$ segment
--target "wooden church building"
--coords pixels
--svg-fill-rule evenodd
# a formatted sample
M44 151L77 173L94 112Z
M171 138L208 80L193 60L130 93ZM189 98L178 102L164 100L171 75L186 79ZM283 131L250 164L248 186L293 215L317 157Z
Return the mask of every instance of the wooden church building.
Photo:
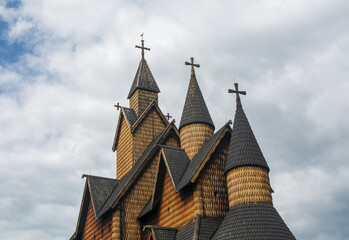
M274 207L272 199L272 190L269 179L269 167L258 144L241 104L240 94L246 95L246 92L238 90L238 83L230 92L236 94L236 108L234 122L228 122L216 130L195 75L194 67L198 67L193 58L185 65L191 65L191 74L184 107L178 129L174 121L170 122L160 109L158 97L160 90L144 56L144 40L140 46L136 46L142 50L142 57L128 95L129 108L117 106L120 110L115 136L112 148L116 155L116 179L89 175L83 175L86 181L77 224L71 240L187 240L262 239L269 240L296 239Z

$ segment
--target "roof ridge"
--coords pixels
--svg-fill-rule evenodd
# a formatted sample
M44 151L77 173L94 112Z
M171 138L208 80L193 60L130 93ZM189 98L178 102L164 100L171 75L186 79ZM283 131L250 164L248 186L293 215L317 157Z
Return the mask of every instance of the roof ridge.
M107 177L99 176L88 174L83 174L81 178L88 177L100 178L110 180L120 181L114 178L111 178Z

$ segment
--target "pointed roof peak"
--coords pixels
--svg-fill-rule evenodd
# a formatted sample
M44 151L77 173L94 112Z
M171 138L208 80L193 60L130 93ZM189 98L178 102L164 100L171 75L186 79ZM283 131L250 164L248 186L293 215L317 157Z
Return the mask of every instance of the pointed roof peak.
M229 93L236 93L236 99L237 103L236 110L232 132L228 154L225 168L225 172L227 172L234 168L242 166L258 166L267 169L269 172L269 167L266 161L255 137L251 127L246 116L242 107L241 101L239 95L240 94L246 95L246 91L239 91L237 82L234 84L236 90L228 90Z
M185 65L191 65L192 67L190 80L188 89L184 106L180 123L179 128L180 129L186 125L194 123L205 123L215 128L201 91L199 85L195 76L194 67L200 67L200 64L194 64L194 58L191 58L191 63L185 61Z
M158 93L161 91L160 90L155 80L147 63L147 62L144 57L144 50L150 50L150 48L148 48L144 47L144 41L142 38L141 42L141 46L136 46L136 48L138 48L142 49L142 58L139 64L135 77L128 95L127 99L130 99L137 89L140 89L152 92Z
M198 67L199 69L200 65L201 64L194 64L194 57L192 57L190 58L191 62L190 63L186 61L185 64L186 65L191 65L191 78L195 78L195 72L194 67Z

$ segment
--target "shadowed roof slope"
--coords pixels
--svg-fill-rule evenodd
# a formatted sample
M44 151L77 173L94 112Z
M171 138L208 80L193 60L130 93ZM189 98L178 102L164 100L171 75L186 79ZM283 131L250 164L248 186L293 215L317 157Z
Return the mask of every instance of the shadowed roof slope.
M251 203L249 204L244 204L233 207L229 210L218 230L211 239L214 240L244 240L248 239L271 240L285 240L290 239L295 240L295 238L286 225L272 204L266 203Z
M131 97L137 89L140 89L149 91L157 93L161 91L160 90L151 72L146 60L142 58L139 64L138 70L137 71L135 77L128 95L128 99L132 98Z
M95 214L100 210L107 199L110 195L113 190L117 185L119 182L118 180L114 179L96 176L88 175L83 175L83 177L86 177L89 185L90 193L92 198Z
M195 76L195 74L192 74L191 77L186 97L185 105L184 106L180 123L179 128L180 129L186 125L193 123L205 123L213 127L213 129L215 128L201 91Z
M237 105L229 148L225 169L225 173L234 168L241 166L258 166L267 169L269 172L269 168L256 139L245 114L241 104L240 98L238 96L237 101Z

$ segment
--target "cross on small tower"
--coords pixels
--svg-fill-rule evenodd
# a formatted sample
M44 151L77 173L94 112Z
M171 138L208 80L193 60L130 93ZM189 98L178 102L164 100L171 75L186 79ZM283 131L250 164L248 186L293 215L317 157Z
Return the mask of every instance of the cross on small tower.
M115 104L114 107L118 108L116 109L118 110L122 107L119 105L119 101L116 106Z
M142 39L141 42L141 46L139 46L135 45L135 48L139 48L143 51L141 51L142 57L143 60L144 58L144 50L146 50L150 51L150 48L148 48L144 47L144 42L143 37L144 33L141 34Z
M195 75L194 67L198 67L199 69L200 65L201 64L194 64L194 58L192 57L190 58L191 62L192 63L190 63L186 61L185 64L186 65L191 65L191 75Z
M239 94L246 95L246 91L239 91L238 88L238 83L234 83L235 89L236 90L228 89L228 93L236 93L236 98L237 102L240 102L240 99Z
M167 113L168 114L164 116L169 120L171 120L169 119L173 117L169 115L171 114Z

